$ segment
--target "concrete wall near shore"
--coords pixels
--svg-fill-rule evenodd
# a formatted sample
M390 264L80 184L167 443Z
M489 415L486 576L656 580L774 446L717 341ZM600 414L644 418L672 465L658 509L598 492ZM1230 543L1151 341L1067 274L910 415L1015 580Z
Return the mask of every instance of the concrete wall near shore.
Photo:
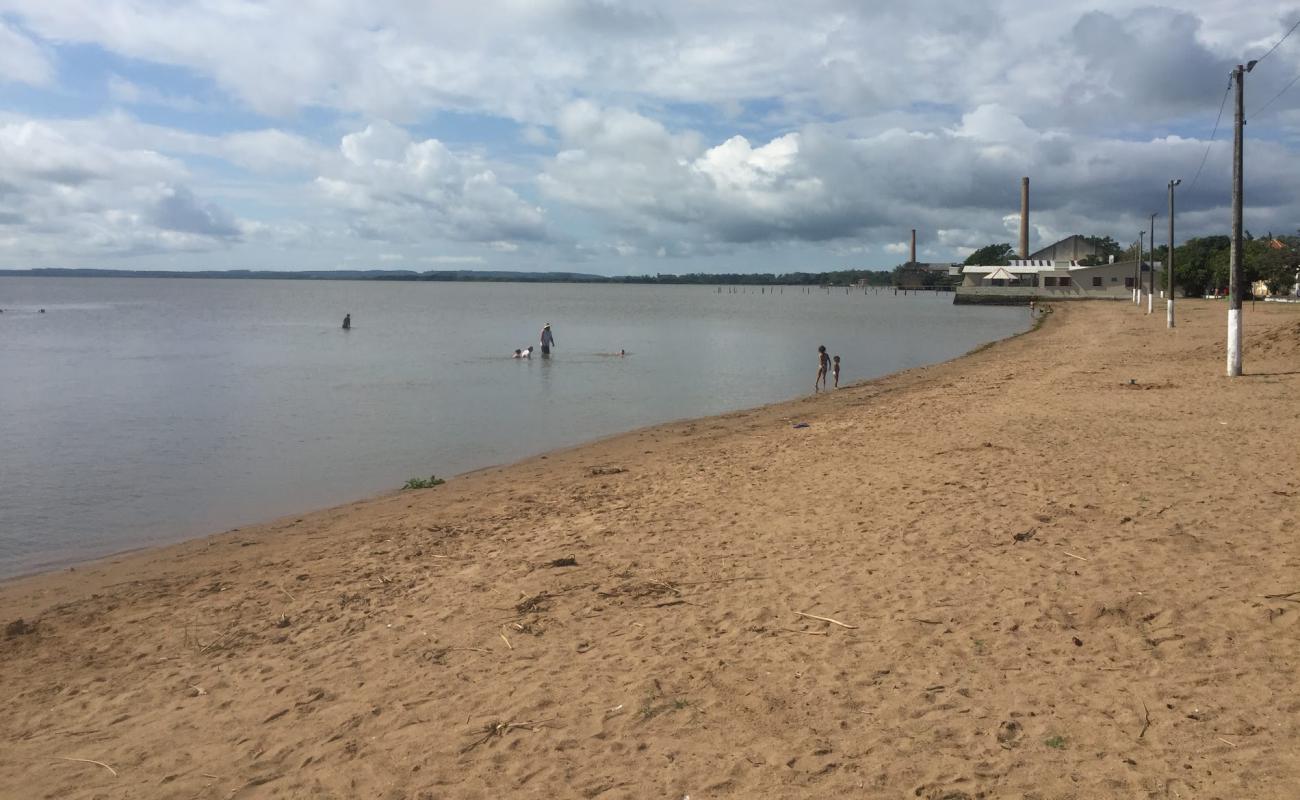
M969 287L959 287L954 296L954 305L1026 305L1032 300L1038 302L1098 300L1131 300L1131 294L1119 295L1097 293L1091 294L1080 293L1076 294L1045 290L1041 287L977 287L979 291L971 291Z

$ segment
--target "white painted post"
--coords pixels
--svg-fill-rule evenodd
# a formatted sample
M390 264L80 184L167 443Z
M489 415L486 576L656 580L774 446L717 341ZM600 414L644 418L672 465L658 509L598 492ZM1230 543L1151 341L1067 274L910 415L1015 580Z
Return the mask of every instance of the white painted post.
M1169 181L1168 194L1169 214L1168 247L1168 255L1166 267L1166 281L1167 291L1165 292L1167 309L1166 320L1168 329L1173 329L1175 325L1174 258L1174 240L1175 228L1174 224L1175 204L1174 190L1181 182L1180 178Z

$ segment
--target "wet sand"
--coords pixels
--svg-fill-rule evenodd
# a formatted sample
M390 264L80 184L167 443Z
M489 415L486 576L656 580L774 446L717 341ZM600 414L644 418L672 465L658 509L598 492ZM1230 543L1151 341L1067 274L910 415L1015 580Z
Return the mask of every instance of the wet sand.
M1300 781L1300 444L1300 307L1264 304L1245 310L1246 377L1223 378L1224 304L1180 300L1177 330L1125 303L1059 304L1040 329L954 361L780 405L647 429L447 482L0 586L0 681L7 702L0 723L0 796L19 798L298 798L680 797L1161 798L1292 798Z

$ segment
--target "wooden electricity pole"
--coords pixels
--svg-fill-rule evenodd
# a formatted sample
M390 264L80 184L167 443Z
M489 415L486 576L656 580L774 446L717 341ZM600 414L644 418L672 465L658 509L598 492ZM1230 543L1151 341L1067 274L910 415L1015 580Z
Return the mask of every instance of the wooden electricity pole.
M1244 116L1244 75L1252 69L1256 62L1251 60L1246 66L1238 65L1234 71L1235 101L1232 185L1232 209L1227 346L1227 375L1231 378L1242 374L1242 331L1240 277L1243 253L1242 235Z
M1174 188L1181 183L1180 179L1170 180L1168 187L1168 213L1169 217L1168 254L1166 266L1167 328L1175 328L1174 305L1174 205Z
M1135 280L1137 291L1136 302L1140 309L1142 290L1142 281L1141 270L1143 258L1145 231L1139 231L1139 240L1137 254L1137 261L1135 267Z
M1153 301L1155 286L1154 261L1155 240L1154 231L1154 220L1158 213L1154 212L1150 216L1150 232L1151 244L1150 255L1151 263L1148 269L1148 293L1147 314L1151 314L1153 310Z

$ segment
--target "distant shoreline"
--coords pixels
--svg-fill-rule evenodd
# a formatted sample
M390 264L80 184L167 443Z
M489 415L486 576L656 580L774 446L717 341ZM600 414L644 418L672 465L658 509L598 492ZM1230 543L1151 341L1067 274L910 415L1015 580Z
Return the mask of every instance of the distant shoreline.
M820 286L847 286L865 279L869 286L881 288L892 286L893 272L888 270L846 270L819 272L770 273L666 274L631 276L608 276L564 271L440 270L418 272L407 270L309 270L299 271L277 270L122 270L95 268L33 268L29 269L0 269L0 277L79 278L157 278L279 280L486 282L685 285Z

